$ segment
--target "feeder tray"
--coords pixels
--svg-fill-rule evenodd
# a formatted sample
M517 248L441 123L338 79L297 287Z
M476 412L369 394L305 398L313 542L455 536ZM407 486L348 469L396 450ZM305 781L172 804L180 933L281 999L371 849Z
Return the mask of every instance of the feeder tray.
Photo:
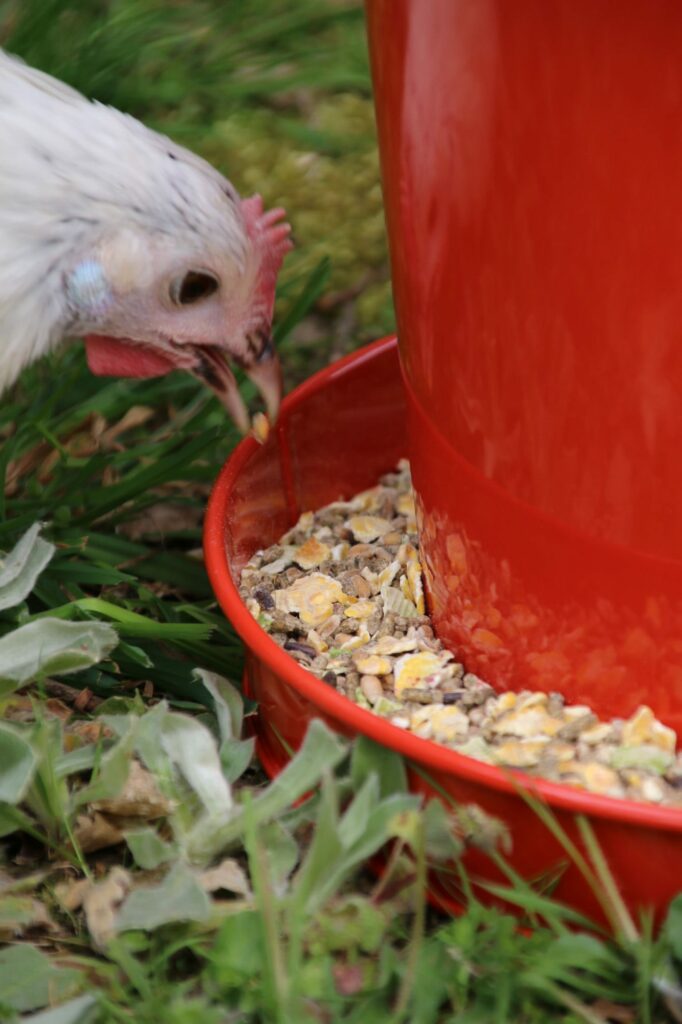
M303 513L370 487L408 453L405 394L395 338L382 340L314 375L285 400L276 428L262 447L253 438L243 441L221 471L209 503L204 536L207 569L220 605L247 646L246 679L249 693L260 705L256 725L257 752L269 776L276 775L300 746L310 720L317 717L346 737L362 735L406 757L411 790L430 796L440 795L461 805L475 804L507 825L514 844L507 861L528 881L556 876L558 865L566 866L552 895L594 919L604 921L600 904L586 880L528 802L528 794L541 801L553 813L562 829L584 853L575 816L583 815L590 824L624 900L632 912L651 907L659 922L680 886L682 858L682 811L604 797L485 764L402 730L358 706L302 668L273 641L247 610L238 592L240 572L255 551L273 545ZM453 910L462 904L457 872L445 868L431 874L429 896L444 909ZM472 880L506 881L485 852L471 848L463 861Z

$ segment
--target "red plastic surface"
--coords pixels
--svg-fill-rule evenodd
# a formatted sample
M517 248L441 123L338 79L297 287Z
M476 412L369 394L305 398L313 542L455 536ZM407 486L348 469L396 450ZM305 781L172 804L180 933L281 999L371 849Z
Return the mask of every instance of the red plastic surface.
M440 635L463 651L470 666L501 687L551 687L606 714L628 714L643 702L682 733L682 256L682 3L667 0L366 0L401 359L409 382L410 435L431 609Z
M436 787L461 803L477 803L509 824L513 838L512 865L528 878L535 878L567 858L517 791L523 783L550 806L569 835L579 844L573 814L588 815L626 901L631 908L652 906L659 920L672 896L682 887L682 811L615 800L494 768L407 733L354 704L304 670L259 627L239 597L236 583L240 570L255 550L272 544L300 513L373 485L407 450L405 401L395 341L385 339L316 375L285 400L277 427L263 448L250 438L241 443L220 474L210 500L205 527L206 564L218 600L247 646L249 689L261 706L257 722L259 753L269 773L274 774L288 761L288 749L300 746L310 718L320 717L346 736L362 734L404 755L409 760L411 785L417 790L433 793ZM600 918L598 904L578 871L570 866L559 883L557 895L587 913ZM457 901L456 876L444 871L432 878L432 895L450 906ZM473 874L488 878L497 877L494 867L482 853L472 852L465 861Z

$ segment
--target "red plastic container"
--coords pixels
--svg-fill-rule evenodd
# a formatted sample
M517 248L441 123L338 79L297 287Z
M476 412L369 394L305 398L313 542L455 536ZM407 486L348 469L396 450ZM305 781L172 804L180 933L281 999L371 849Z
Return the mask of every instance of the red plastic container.
M644 702L682 735L682 163L682 3L665 0L367 0L367 15L401 356L406 375L413 475L419 499L421 538L432 615L440 636L460 652L467 665L499 687L553 689L606 715L628 715Z
M405 398L395 340L379 342L315 375L285 400L278 424L264 447L249 439L242 442L221 472L210 500L205 527L206 564L218 601L246 644L248 688L261 707L256 721L258 752L269 774L274 774L289 760L289 750L300 746L310 719L318 716L347 737L361 733L407 757L412 788L425 793L443 792L460 803L475 803L507 822L514 840L510 863L528 879L537 878L567 859L564 853L517 790L523 782L551 807L563 827L580 846L574 816L578 812L588 817L628 906L653 908L659 920L671 898L682 886L682 812L621 801L503 771L404 732L356 705L301 668L257 624L239 597L237 583L241 569L256 549L271 545L303 512L371 486L408 451ZM570 864L560 881L555 895L596 918L601 918L599 906L578 870ZM458 903L457 876L445 870L432 878L431 896L448 908ZM474 877L498 878L495 868L484 854L472 850L465 862Z

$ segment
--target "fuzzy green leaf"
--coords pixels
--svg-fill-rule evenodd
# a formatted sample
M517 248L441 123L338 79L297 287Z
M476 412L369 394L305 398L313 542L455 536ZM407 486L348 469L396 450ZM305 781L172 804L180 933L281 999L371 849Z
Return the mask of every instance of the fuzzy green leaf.
M89 784L77 792L74 801L75 807L80 807L93 801L111 799L120 793L128 777L132 755L137 734L137 719L133 716L129 716L127 732L123 734L122 738L107 751L102 758Z
M86 994L52 1009L46 1010L23 1018L24 1024L84 1024L93 1018L93 1011L97 1001L95 996Z
M358 950L376 953L386 932L389 916L386 911L372 904L371 899L359 894L352 894L333 901L330 906L316 916L307 937L313 952L317 955L334 951L347 955Z
M258 977L261 973L264 959L262 924L259 914L254 911L246 910L229 917L223 922L207 954L211 965L211 977L222 988L242 988L249 979Z
M42 524L36 522L23 535L9 554L0 557L0 610L16 606L22 602L32 591L38 578L51 559L55 551L55 546L40 537Z
M31 828L31 819L21 811L18 807L5 803L0 803L0 838L20 830L30 832Z
M665 923L664 929L666 937L675 957L682 963L682 891L672 901L670 905Z
M351 760L351 776L354 787L357 791L368 774L375 773L379 781L380 795L384 797L394 793L402 793L407 792L407 780L404 760L397 753L372 741L364 736L359 736L354 745Z
M99 622L68 622L50 618L44 618L24 625L4 636L0 641L0 695L6 694L30 681L41 679L48 675L69 673L94 665L114 649L118 641L116 631L107 624Z
M0 772L0 802L12 804L18 804L23 797L32 779L39 757L24 734L9 724L0 722L0 764L3 768Z
M343 740L329 729L321 720L314 719L309 726L302 746L295 756L270 785L252 800L248 811L255 828L276 818L318 784L325 772L332 770L345 756L346 746ZM199 831L193 840L206 850L211 846L216 854L244 835L245 821L244 807L238 807L230 821L209 836Z
M76 970L57 966L43 953L36 947L27 943L9 945L0 951L0 1005L6 1005L19 1012L25 1012L43 1007L52 1000L62 999L71 994L81 981L82 975Z
M311 914L338 890L347 876L360 864L364 862L395 836L395 823L406 815L416 814L419 806L419 798L406 794L395 794L376 803L378 785L375 776L370 776L342 819L338 823L337 796L334 781L328 777L324 782L321 802L313 839L305 859L296 877L294 896L305 913Z
M259 838L265 847L270 873L270 882L276 895L282 896L286 889L287 880L297 864L300 855L299 846L295 839L282 823L276 820L262 827L259 832Z
M366 831L379 799L379 782L376 774L368 776L342 817L338 827L339 838L344 848L348 848L360 839Z
M338 826L338 797L337 788L332 776L328 775L323 780L321 798L313 837L304 859L294 881L293 898L301 914L310 914L318 907L327 895L330 876L343 860L344 849Z
M173 845L163 841L155 830L151 828L143 828L127 832L125 836L127 844L138 866L146 870L152 870L173 858L177 851Z
M432 860L443 862L455 858L462 853L462 843L456 835L454 818L439 799L435 798L428 802L424 811L424 824L427 855Z
M187 921L202 921L207 919L211 912L211 901L190 869L180 861L169 872L161 883L153 886L141 887L132 892L119 911L116 922L116 928L118 932L141 929L147 931L172 922Z
M231 790L222 772L220 760L214 737L202 723L185 715L168 713L163 721L161 737L163 748L202 802L212 820L217 821L229 814L233 805Z
M255 737L242 740L235 740L224 742L220 748L220 759L223 772L228 782L232 783L240 778L253 759L255 746Z
M243 699L235 687L226 679L218 674L197 668L195 675L203 684L212 696L217 720L222 741L240 738L243 718Z
M566 921L581 927L591 928L592 923L587 917L567 906L535 891L528 886L522 889L520 885L504 885L479 881L481 888L498 898L518 907L529 914L535 914L543 916L550 920Z
M0 903L0 933L6 935L20 936L26 927L34 925L44 928L49 919L45 906L32 896L28 895L15 895L3 893Z

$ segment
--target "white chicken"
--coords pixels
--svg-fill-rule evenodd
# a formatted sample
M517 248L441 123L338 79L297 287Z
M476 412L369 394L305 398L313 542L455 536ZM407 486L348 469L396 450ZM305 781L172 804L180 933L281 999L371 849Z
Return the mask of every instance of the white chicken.
M291 246L282 208L265 213L259 196L241 200L232 185L208 163L127 115L88 100L65 85L0 51L0 393L12 384L22 369L69 337L84 337L90 369L97 374L143 377L160 375L177 368L186 369L214 389L243 433L251 422L227 360L241 366L262 392L270 418L275 418L280 398L280 370L271 339L275 281L284 255Z

